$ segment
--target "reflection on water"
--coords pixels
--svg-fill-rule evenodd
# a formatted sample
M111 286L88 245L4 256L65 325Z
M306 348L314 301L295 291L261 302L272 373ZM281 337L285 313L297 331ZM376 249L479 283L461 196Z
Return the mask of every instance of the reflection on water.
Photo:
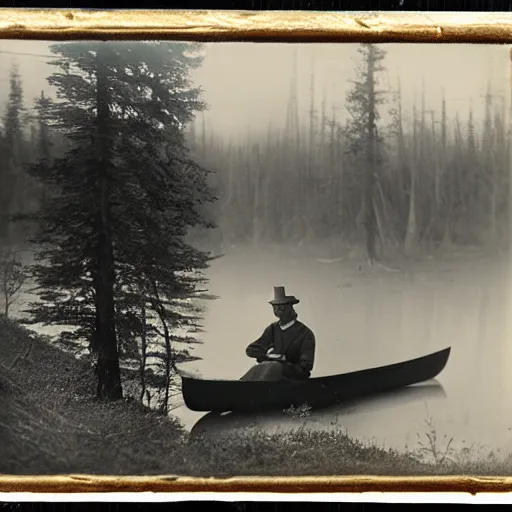
M438 378L447 393L446 400L425 400L409 404L392 413L384 407L371 413L361 410L356 414L342 416L341 423L354 435L375 438L384 443L411 444L425 427L425 421L429 416L438 433L469 443L473 442L512 447L512 408L508 402L512 394L510 326L510 294L508 264L484 259L426 264L414 273L396 273L377 271L372 275L357 272L343 263L323 264L315 261L264 256L227 256L215 263L211 273L211 292L219 296L219 300L210 303L205 323L204 343L194 351L204 360L191 363L191 368L206 378L238 379L253 363L245 356L245 346L260 335L265 326L274 320L268 303L273 286L283 285L301 300L297 308L300 319L313 329L318 340L314 376L338 374L408 360L451 346L452 350L448 364ZM200 416L182 407L175 411L190 429Z
M434 380L427 383L420 384L375 396L349 402L319 410L314 410L305 418L294 418L281 411L261 413L233 413L227 414L209 413L203 416L196 422L191 431L192 436L218 436L225 433L238 432L262 429L267 433L284 432L299 428L311 430L337 430L341 428L346 429L348 433L356 437L366 437L363 433L365 426L375 426L380 423L380 416L397 415L414 405L446 399L446 394L444 389L438 381ZM400 444L401 428L395 429L396 439Z
M414 444L417 434L425 431L425 421L429 416L439 435L453 437L460 443L480 443L512 449L512 408L509 402L512 395L512 325L508 262L482 257L423 263L410 272L397 273L380 270L359 273L356 265L343 262L325 263L292 255L288 257L247 252L228 254L214 263L210 271L210 292L221 298L207 303L207 315L204 321L203 344L195 347L193 352L203 359L183 366L184 370L201 373L204 378L238 379L253 363L244 355L247 344L257 338L268 324L274 320L268 301L274 286L283 285L301 301L297 308L299 318L315 332L317 343L316 359L313 376L338 374L407 360L452 346L449 363L437 378L448 396L444 399L426 397L410 402L399 394L391 402L389 397L371 407L361 405L338 411L338 425L356 436L374 438L380 442L395 445ZM178 405L173 413L181 419L186 428L191 429L202 415ZM327 426L333 418L319 414L309 422Z

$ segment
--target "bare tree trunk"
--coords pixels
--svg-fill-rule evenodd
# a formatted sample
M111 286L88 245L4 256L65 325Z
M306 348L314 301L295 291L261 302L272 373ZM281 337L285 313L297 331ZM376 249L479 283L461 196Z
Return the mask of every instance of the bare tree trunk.
M308 178L311 176L314 159L315 135L316 127L315 116L316 118L315 103L315 93L314 70L314 65L312 64L310 92L310 100L309 123L309 136L308 159Z
M492 245L495 246L498 238L497 231L497 179L496 158L493 150L492 154L491 165L491 179L490 202L489 220L490 228L490 240Z
M376 217L374 205L374 195L376 164L376 132L375 128L376 116L375 85L374 74L375 68L374 46L369 44L367 79L367 92L369 103L369 108L367 124L367 144L368 148L367 155L367 163L365 175L365 192L364 196L365 210L366 246L369 263L372 264L376 259L375 243L376 239Z
M290 94L288 104L286 131L286 138L285 143L290 152L291 158L287 159L287 163L289 163L297 174L297 180L298 186L297 195L297 199L292 209L293 223L299 238L304 237L304 212L305 196L304 167L306 163L299 158L299 151L301 139L301 134L299 122L299 118L297 88L298 84L297 73L297 53L294 52L292 64L292 72L290 84ZM287 172L292 171L286 166Z
M435 197L434 213L437 217L441 207L441 182L439 160L439 156L437 152L437 143L435 125L435 112L430 110L431 118L431 135L432 139L431 152L431 156L433 161L434 171L434 199Z
M9 295L8 284L8 270L7 265L5 265L3 274L3 292L5 303L4 313L7 319L9 313L10 299Z
M176 373L177 370L172 348L171 337L165 314L165 309L160 298L157 283L152 279L150 280L154 298L152 302L153 309L158 315L164 331L164 339L166 351L165 368L165 380L164 399L161 408L162 413L167 414L169 410L169 404L171 381L171 374L173 369Z
M327 146L326 135L326 126L327 122L326 111L326 97L325 90L324 88L321 109L320 137L319 147L321 148L321 157L320 161L322 176L323 179L327 178L330 179L329 170L327 165L327 161L326 154L325 150Z
M344 235L344 213L345 205L344 196L345 162L342 156L341 143L341 137L340 130L336 129L335 150L335 162L334 171L337 175L337 180L338 185L336 189L337 207L338 230L341 235Z
M410 159L408 160L403 128L403 121L402 100L400 79L398 79L397 88L397 141L398 173L398 182L397 186L398 194L400 194L400 202L402 206L407 199L403 197L405 188L403 177L404 171L410 167ZM404 219L400 219L401 223Z
M261 226L262 222L261 215L261 199L262 191L261 193L263 178L263 173L259 143L255 148L255 168L254 172L255 176L254 181L254 190L252 227L253 233L253 242L256 246L261 242L262 232ZM269 128L269 134L270 132L270 126Z
M442 243L442 247L449 247L452 245L451 240L451 228L452 206L452 184L451 180L446 184L445 191L443 195L443 206L442 211L444 218L444 231ZM447 127L446 104L443 91L442 110L442 156L441 160L443 168L442 171L443 178L446 178L446 171L447 147Z
M145 381L147 358L147 318L145 305L143 303L141 310L142 323L141 344L141 350L140 373L140 383L141 387L140 400L142 404L146 393L146 379Z
M170 335L167 323L160 312L159 314L162 324L164 331L164 337L166 350L165 371L165 380L164 401L162 405L162 412L167 415L169 408L169 403L171 380L171 370L173 366L171 341L170 340ZM161 309L159 307L159 312Z
M333 104L332 111L332 117L330 123L329 161L329 174L331 182L334 185L330 187L330 193L328 196L334 205L335 223L335 227L337 235L343 235L343 190L342 186L343 182L343 166L340 157L340 140L337 127L336 112L336 108Z
M282 236L282 218L277 212L278 206L274 200L275 190L275 183L272 178L276 175L269 171L269 168L273 170L279 167L279 156L281 153L281 144L279 130L274 137L269 132L269 143L268 147L270 148L269 159L262 178L262 185L263 195L260 199L261 203L261 212L263 229L266 239L274 240L276 239L280 240Z
M410 185L409 210L406 235L404 245L404 251L407 256L411 256L416 251L418 244L416 210L416 201L417 159L417 123L416 108L414 105L413 124L413 154L409 164L411 179Z
M107 128L109 120L108 87L107 71L102 60L102 54L98 51L97 62L97 118L100 159L99 165L100 177L100 214L98 220L98 246L97 250L98 266L97 282L98 286L97 294L99 331L98 340L99 347L98 360L98 397L102 399L114 400L122 398L122 392L115 323L114 286L115 281L112 240L110 200L112 181L108 163L109 158L107 142Z
M495 216L496 206L495 202L496 198L495 193L496 167L496 133L494 129L491 112L492 110L492 102L491 85L489 80L485 97L485 107L484 130L482 141L483 159L484 157L482 169L483 171L484 188L479 195L479 199L484 202L489 202L488 217L488 225L489 229L487 242L491 242L493 246L496 239L496 229ZM479 207L485 208L485 204L479 204Z
M427 168L426 159L427 147L426 140L427 134L425 117L426 113L425 104L425 82L423 78L422 82L421 99L421 110L420 141L420 152L419 161L417 164L417 169L420 170ZM416 229L417 233L417 252L420 248L420 244L423 240L423 235L424 233L423 228L425 227L424 216L421 207L423 206L420 200L422 196L415 195L415 202ZM416 190L423 186L422 185L421 181L426 173L420 172L416 172ZM420 213L419 218L418 217L418 213Z

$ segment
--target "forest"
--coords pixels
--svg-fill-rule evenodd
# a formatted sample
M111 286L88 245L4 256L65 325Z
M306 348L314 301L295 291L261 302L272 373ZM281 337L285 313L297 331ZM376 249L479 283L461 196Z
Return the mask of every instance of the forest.
M386 64L386 52L379 46L361 45L354 71L354 82L349 96L340 99L349 115L342 118L339 107L326 112L325 100L315 105L315 75L311 74L311 99L306 123L299 123L295 78L291 77L286 123L282 130L269 127L266 137L250 137L240 143L223 140L199 120L189 134L190 143L199 161L215 170L209 180L220 200L207 208L220 227L209 234L214 243L227 247L233 244L300 245L324 244L333 250L332 256L342 256L354 248L363 248L371 259L417 258L444 248L456 246L475 246L492 250L509 248L510 115L505 110L505 98L494 90L491 82L481 97L471 98L473 104L485 102L485 119L474 123L472 108L448 119L446 100L442 99L434 110L426 108L429 92L424 85L409 115L403 104L399 77L395 77L394 89L381 89L380 78Z
M406 118L398 76L394 91L382 91L379 78L386 65L386 53L379 45L360 44L351 92L343 100L349 117L311 101L307 125L300 124L293 75L284 129L269 129L267 135L239 142L225 141L200 115L207 107L189 73L202 63L201 46L184 43L113 43L76 42L52 45L54 71L47 80L58 91L55 99L42 94L31 105L23 96L23 82L15 65L11 72L9 97L4 109L0 143L0 233L2 248L0 275L5 316L22 288L30 285L39 299L28 305L23 323L64 326L57 343L78 355L91 358L91 371L97 375L97 397L115 401L127 394L168 414L178 363L192 360L190 345L199 342L202 313L209 299L207 273L210 263L233 245L266 246L293 246L326 245L337 256L359 249L369 263L402 258L418 258L461 245L502 251L509 248L510 118L504 108L505 100L487 87L484 123L475 123L470 109L466 121L448 117L444 98L435 111L425 109L428 92L424 87L410 117ZM20 258L20 251L29 249L34 255L29 264ZM311 98L315 98L315 76L311 74Z

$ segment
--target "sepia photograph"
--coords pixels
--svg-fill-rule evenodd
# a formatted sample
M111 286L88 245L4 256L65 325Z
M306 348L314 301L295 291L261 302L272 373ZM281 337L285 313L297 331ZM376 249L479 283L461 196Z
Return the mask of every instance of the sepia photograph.
M512 357L511 290L512 52L507 44L324 43L1 40L0 45L0 389L0 473L4 475L176 475L202 477L381 475L391 476L512 475Z

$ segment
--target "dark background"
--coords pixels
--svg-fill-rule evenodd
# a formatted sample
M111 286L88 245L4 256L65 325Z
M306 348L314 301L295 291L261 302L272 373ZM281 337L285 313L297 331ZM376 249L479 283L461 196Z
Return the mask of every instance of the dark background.
M198 9L259 10L313 10L322 11L329 10L360 11L364 10L435 11L512 11L512 0L376 0L187 0L169 1L117 0L102 1L98 0L46 0L32 1L0 0L0 7L16 7L43 8L60 7L64 8L125 9L132 8L155 9L185 9L189 10Z
M46 8L131 9L173 9L198 10L211 9L234 10L288 10L321 11L362 11L369 10L392 11L498 11L504 12L512 10L512 0L337 0L186 0L153 2L140 0L119 0L115 1L85 0L8 1L0 0L0 8ZM313 511L324 512L370 512L388 509L398 512L414 510L438 510L443 496L437 495L438 503L425 505L361 503L269 502L193 502L171 503L15 503L0 503L0 512L123 512L127 510L162 512L172 512L176 511L193 512L193 508L200 508L202 512L219 511L248 512L308 512ZM449 505L451 510L482 510L511 509L508 505Z

